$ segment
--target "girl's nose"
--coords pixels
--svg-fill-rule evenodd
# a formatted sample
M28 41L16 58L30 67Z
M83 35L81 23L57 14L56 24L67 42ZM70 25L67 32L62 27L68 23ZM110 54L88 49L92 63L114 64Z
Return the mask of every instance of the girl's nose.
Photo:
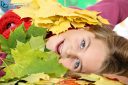
M67 49L66 52L67 57L74 56L74 57L78 55L78 51L77 53L74 49Z

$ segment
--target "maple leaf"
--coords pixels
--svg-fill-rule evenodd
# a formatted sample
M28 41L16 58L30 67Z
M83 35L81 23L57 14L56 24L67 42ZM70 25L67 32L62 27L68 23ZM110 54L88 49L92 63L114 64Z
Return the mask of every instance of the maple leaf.
M9 38L8 39L4 38L1 34L0 37L0 43L2 51L6 52L6 53L10 54L10 49L15 48L17 43L17 41L23 42L24 43L28 41L31 37L32 36L36 37L37 36L43 36L43 40L46 36L47 31L46 33L47 29L45 28L37 27L33 25L31 26L30 27L26 32L25 29L25 28L23 24L18 27L12 32L11 33Z
M73 26L73 27L80 28L84 28L87 24L92 25L98 25L102 26L102 24L109 24L108 20L103 18L99 15L100 13L100 12L84 10L73 9L64 7L55 0L31 0L30 4L29 2L28 5L29 6L24 6L18 9L14 9L13 11L21 17L23 18L27 17L31 17L34 24L38 27L43 27L43 28L45 27L54 34L58 34L66 31ZM72 24L72 26L71 25L69 24Z
M59 77L64 75L67 70L67 69L62 66L62 65L58 63L58 58L59 58L57 54L53 52L44 52L42 49L46 48L45 47L43 39L43 36L40 36L36 37L31 37L30 41L29 41L26 43L18 42L16 48L11 50L11 53L15 61L15 63L8 66L3 70L6 72L6 75L0 79L1 80L8 80L16 78L20 78L34 73L38 73L43 72L52 76L54 76ZM37 42L38 40L38 44Z

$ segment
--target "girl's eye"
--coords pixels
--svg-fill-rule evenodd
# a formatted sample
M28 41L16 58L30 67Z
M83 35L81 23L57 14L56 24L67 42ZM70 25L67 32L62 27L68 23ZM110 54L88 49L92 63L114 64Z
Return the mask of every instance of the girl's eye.
M78 59L76 59L74 65L74 69L77 69L80 65L80 60Z
M82 40L80 44L80 48L84 48L86 44L85 45L85 40Z

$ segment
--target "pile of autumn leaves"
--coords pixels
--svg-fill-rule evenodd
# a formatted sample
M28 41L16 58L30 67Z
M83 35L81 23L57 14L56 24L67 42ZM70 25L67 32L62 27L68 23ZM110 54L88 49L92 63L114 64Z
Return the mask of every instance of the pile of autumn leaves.
M58 34L67 30L72 27L75 28L83 28L87 25L96 25L109 24L109 22L105 19L103 19L100 15L99 17L99 12L84 10L73 9L64 7L58 3L57 2L56 0L28 0L27 2L23 0L19 1L20 0L12 0L12 3L24 3L24 4L21 8L13 10L13 12L14 12L20 16L21 18L30 17L31 17L33 22L35 25L35 26L39 27L48 28L48 30L53 32L53 34Z

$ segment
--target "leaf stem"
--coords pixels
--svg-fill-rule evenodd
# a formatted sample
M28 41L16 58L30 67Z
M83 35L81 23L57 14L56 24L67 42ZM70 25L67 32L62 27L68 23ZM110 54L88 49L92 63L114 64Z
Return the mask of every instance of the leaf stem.
M8 67L10 71L12 76L15 76L15 73L13 71L6 63L1 57L0 60L4 63L6 67Z

